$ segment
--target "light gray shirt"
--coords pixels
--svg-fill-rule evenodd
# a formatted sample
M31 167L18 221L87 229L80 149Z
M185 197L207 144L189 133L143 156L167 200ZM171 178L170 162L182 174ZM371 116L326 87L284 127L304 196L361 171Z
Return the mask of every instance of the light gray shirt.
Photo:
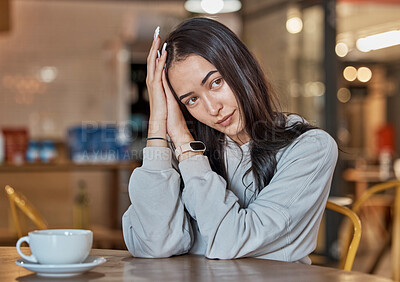
M129 184L129 196L132 203L122 218L124 239L128 249L133 256L150 258L165 257L187 253L201 254L209 258L229 259L244 257L253 257L294 262L311 263L308 255L315 249L319 226L325 207L337 158L337 147L335 142L325 131L314 129L302 134L291 144L278 152L276 172L268 185L257 194L252 173L241 179L251 164L248 143L239 147L228 137L225 155L229 187L226 180L211 170L207 156L197 155L179 163L179 171L172 167L172 154L170 148L154 147L145 147L143 154L143 165L132 172ZM184 189L179 188L183 178Z

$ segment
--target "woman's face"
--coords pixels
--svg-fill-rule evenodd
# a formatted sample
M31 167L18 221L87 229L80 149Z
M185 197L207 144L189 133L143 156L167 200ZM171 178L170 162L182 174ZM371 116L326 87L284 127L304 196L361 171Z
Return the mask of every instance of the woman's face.
M191 115L199 121L227 135L233 140L241 145L249 141L249 137L244 131L243 118L240 117L240 113L239 106L231 89L221 75L213 65L205 59L197 55L191 55L184 60L173 63L168 72L170 82L180 101L184 104Z

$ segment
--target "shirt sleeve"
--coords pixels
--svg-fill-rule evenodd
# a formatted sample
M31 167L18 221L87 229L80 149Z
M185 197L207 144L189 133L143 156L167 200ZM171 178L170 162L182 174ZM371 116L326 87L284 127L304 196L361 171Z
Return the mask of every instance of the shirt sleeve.
M145 147L143 153L143 165L133 171L129 183L129 196L132 203L124 214L122 220L124 240L127 247L131 254L136 257L156 258L182 254L188 252L192 244L192 233L188 214L184 211L184 206L181 200L180 177L178 173L171 165L171 150L168 148L156 147Z
M225 180L211 170L208 160L205 156L195 156L181 162L179 166L185 185L182 198L187 210L193 218L197 220L199 230L207 245L205 256L209 258L229 259L249 256L290 261L300 261L315 249L318 230L329 192L331 181L337 158L337 147L335 142L328 134L321 130L310 130L299 137L287 148L278 153L277 158L278 163L276 173L268 185L262 189L253 202L246 208L241 208L234 193L227 189Z

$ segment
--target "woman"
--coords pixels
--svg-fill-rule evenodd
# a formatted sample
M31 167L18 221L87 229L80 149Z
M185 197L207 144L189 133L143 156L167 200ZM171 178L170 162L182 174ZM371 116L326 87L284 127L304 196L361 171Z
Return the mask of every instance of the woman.
M133 257L166 257L190 252L212 258L228 259L243 257L250 257L311 263L308 256L315 248L318 229L325 206L337 157L337 145L327 133L308 124L297 115L288 116L277 110L272 93L257 62L241 41L225 26L213 20L204 18L194 18L181 23L166 39L161 57L156 58L161 41L156 33L148 58L148 73L147 82L151 109L147 145L144 151L143 165L132 173L129 185L129 193L132 204L123 216L123 231L126 244ZM174 154L168 146L167 133L175 150L178 166L174 168Z

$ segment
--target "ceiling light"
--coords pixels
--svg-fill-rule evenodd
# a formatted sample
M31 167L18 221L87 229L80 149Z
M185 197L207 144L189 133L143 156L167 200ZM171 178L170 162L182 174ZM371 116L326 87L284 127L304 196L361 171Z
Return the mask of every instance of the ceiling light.
M300 9L297 5L290 5L287 10L286 15L287 20L286 23L286 28L289 33L294 34L301 32L303 28L302 13Z
M201 6L204 11L209 14L216 14L220 12L223 9L224 5L224 1L222 0L202 0L201 2Z
M303 23L300 17L291 17L293 18L289 18L286 23L286 28L289 33L295 34L301 32L303 27Z
M240 0L187 0L184 5L185 9L190 12L195 13L206 13L210 14L235 12L241 9L242 6Z
M393 31L389 31L361 38L357 39L356 45L359 50L363 52L368 52L372 50L376 50L393 46L398 45L400 44L400 30L391 30Z

